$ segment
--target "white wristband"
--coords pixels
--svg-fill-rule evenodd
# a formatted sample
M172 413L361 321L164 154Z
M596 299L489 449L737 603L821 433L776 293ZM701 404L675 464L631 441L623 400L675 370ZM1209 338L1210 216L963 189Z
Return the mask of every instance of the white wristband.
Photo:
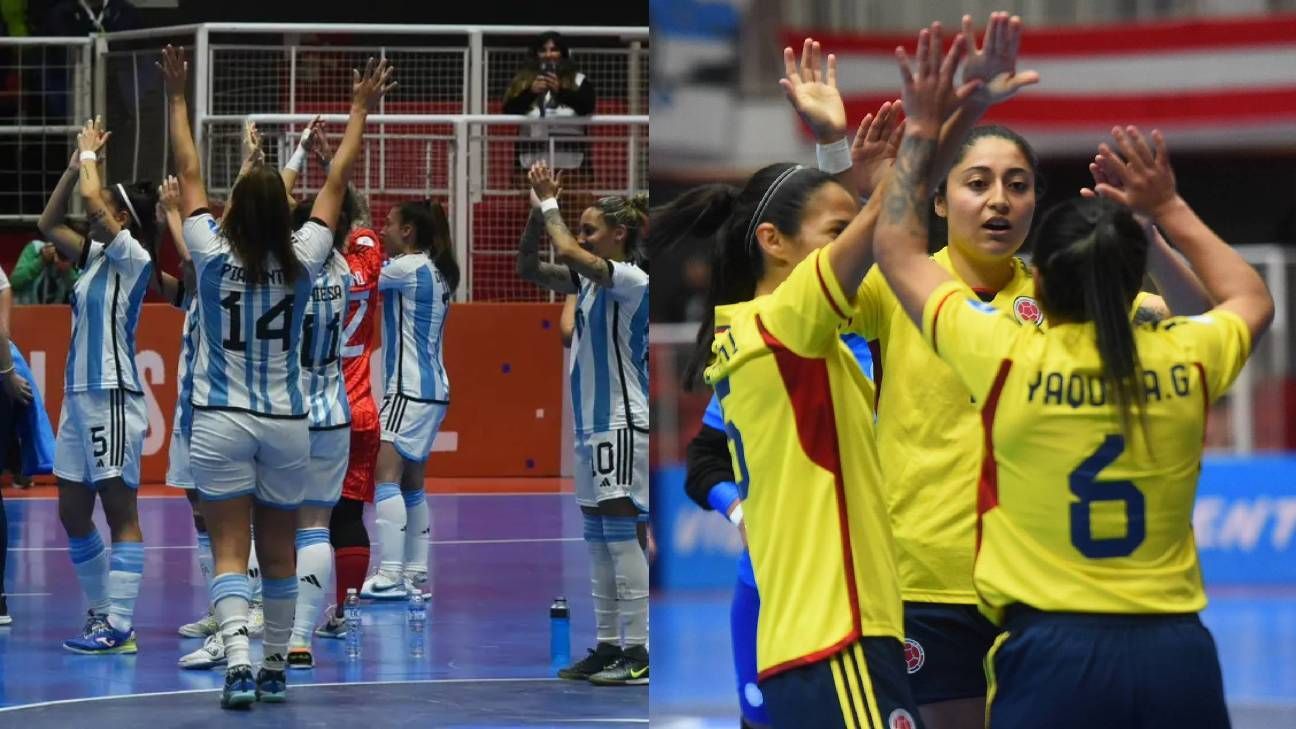
M558 210L559 206L558 201L552 196L541 201L539 206L542 213L545 213L551 210Z
M95 152L86 150L80 152L79 158L81 162L86 162L88 161L93 162L97 160L97 156Z
M850 143L845 136L837 141L827 145L816 144L817 167L822 171L831 174L836 174L849 169L852 165L850 150Z
M737 526L741 524L743 520L743 510L741 502L727 515L727 517L733 525Z
M305 148L299 144L293 154L285 165L285 169L291 169L300 174L304 168L307 154Z

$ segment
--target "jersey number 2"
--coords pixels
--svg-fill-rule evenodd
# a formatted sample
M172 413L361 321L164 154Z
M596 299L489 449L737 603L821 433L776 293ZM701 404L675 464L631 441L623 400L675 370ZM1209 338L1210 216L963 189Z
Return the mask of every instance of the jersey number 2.
M1070 528L1072 544L1085 556L1092 559L1130 556L1146 538L1145 510L1145 498L1131 480L1097 481L1097 475L1120 456L1126 446L1122 435L1108 435L1100 447L1076 468L1069 476L1070 491L1080 500L1070 505ZM1127 525L1125 535L1120 537L1096 538L1092 535L1091 516L1091 504L1107 501L1123 501Z

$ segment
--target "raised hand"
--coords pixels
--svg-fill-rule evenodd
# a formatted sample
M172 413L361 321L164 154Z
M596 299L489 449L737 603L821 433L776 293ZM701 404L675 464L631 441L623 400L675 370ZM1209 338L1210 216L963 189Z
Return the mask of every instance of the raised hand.
M1129 208L1137 214L1155 218L1160 210L1178 198L1176 182L1162 134L1157 130L1152 131L1151 136L1154 147L1150 146L1136 126L1113 127L1112 134L1124 157L1116 153L1106 143L1100 145L1096 161L1091 167L1091 173L1095 173L1095 185L1092 192Z
M160 209L166 212L174 211L178 213L180 204L180 192L178 179L174 176L167 176L158 189L158 205Z
M821 70L821 45L809 37L803 43L800 67L797 66L793 49L789 46L783 51L786 76L778 81L788 100L801 118L811 129L818 142L824 144L834 142L846 135L846 115L843 101L836 84L836 57L830 53L826 60L826 70Z
M539 200L557 197L560 190L559 179L544 161L536 161L528 171L528 179L531 185L532 191Z
M249 121L245 123L243 142L245 159L255 159L259 160L263 159L264 154L261 148L261 135L254 121Z
M897 47L895 53L900 69L902 84L902 101L909 133L934 137L938 135L944 121L969 99L982 84L981 80L971 80L956 89L954 85L955 72L966 49L961 32L956 36L948 52L941 58L941 27L938 22L919 32L915 62L912 66L904 47Z
M1023 24L1018 16L1011 16L1004 11L991 14L984 33L981 48L977 50L971 15L964 15L962 19L962 33L966 54L962 78L964 82L981 81L982 85L975 92L971 101L988 107L1008 99L1021 88L1039 82L1039 74L1034 71L1015 72Z
M79 154L81 152L98 152L107 142L112 132L104 131L102 119L99 115L94 118L87 120L77 138Z
M872 195L894 163L904 128L902 119L903 105L900 100L883 102L876 114L866 114L859 126L851 148L852 176L855 180L861 196L868 197Z
M183 49L168 45L163 49L161 62L155 64L162 71L166 93L170 96L184 96L187 77L188 66Z
M322 162L326 163L331 160L333 153L332 147L327 135L327 124L317 115L309 127L309 135L306 139L305 144L306 149L314 154Z
M391 80L394 73L394 69L389 60L385 59L377 62L371 57L367 62L364 73L353 68L353 104L367 110L372 110L383 96L396 87L397 83Z

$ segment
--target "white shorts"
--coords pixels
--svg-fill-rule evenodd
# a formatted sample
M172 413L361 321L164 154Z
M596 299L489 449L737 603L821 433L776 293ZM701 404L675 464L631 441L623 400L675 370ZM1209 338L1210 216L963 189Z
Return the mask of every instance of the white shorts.
M185 435L178 429L173 429L171 434L168 455L168 468L166 476L166 485L187 490L191 490L195 488L189 461L189 437Z
M120 477L129 487L139 488L140 464L143 443L148 424L145 396L117 389L65 393L60 417L54 466L54 474L61 479L90 485L107 479Z
M351 433L349 426L344 427L309 431L310 453L306 477L307 483L303 505L334 507L340 498L344 479L348 468Z
M190 471L203 500L219 500L251 495L261 504L294 510L305 497L308 488L307 477L310 449L307 419L276 419L243 412L203 409L195 409L190 435Z
M416 400L397 393L384 396L379 415L382 442L391 442L401 456L408 461L424 461L430 453L437 433L448 408L448 404Z
M586 438L582 444L577 437L575 473L575 491L578 505L595 508L601 502L628 497L639 511L649 513L649 434L622 427L617 430L594 434Z

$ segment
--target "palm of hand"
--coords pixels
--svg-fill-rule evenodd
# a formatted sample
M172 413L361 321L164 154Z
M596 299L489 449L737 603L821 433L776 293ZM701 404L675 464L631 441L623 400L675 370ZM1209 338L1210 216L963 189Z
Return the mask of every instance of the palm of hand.
M843 102L839 91L834 87L822 82L801 83L795 88L794 99L797 110L808 124L815 127L846 128L846 116Z

